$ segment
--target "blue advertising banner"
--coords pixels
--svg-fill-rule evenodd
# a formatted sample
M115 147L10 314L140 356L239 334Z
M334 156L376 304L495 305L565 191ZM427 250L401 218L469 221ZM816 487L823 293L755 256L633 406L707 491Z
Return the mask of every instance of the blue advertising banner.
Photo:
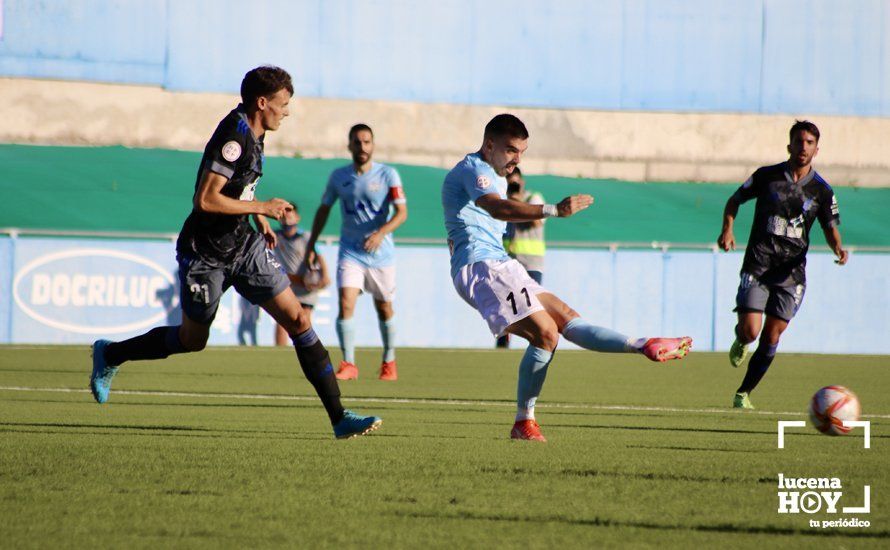
M181 323L177 267L173 242L34 238L0 238L0 343L45 344L87 344L99 338L121 340L142 333L155 326ZM728 350L736 317L733 309L742 254L682 251L626 250L564 250L548 250L544 286L594 324L611 327L633 337L692 335L696 350ZM808 286L803 306L783 338L782 351L830 353L890 353L890 344L885 333L890 317L890 284L885 274L890 271L890 255L854 253L848 266L836 267L830 254L810 253L808 264ZM396 346L455 348L493 348L493 339L480 315L457 296L450 278L447 248L398 246L397 251ZM222 297L211 331L209 345L274 344L274 321L229 289ZM317 332L329 348L336 348L337 291L332 286L322 291L312 319ZM378 322L371 297L361 296L354 313L356 345L375 348L381 345ZM333 275L336 266L337 246L320 246ZM561 349L575 348L563 340ZM525 345L516 338L513 347Z

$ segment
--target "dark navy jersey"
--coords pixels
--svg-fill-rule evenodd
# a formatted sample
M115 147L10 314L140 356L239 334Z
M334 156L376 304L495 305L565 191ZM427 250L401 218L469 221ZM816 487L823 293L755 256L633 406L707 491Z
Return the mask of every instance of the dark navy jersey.
M243 106L239 105L221 121L206 146L198 171L195 186L196 195L205 170L217 173L229 179L222 190L222 194L230 198L253 202L255 189L262 174L262 165L264 160L263 138L256 139L249 126ZM248 237L253 230L246 215L231 215L203 213L193 210L185 221L177 243L177 251L182 254L199 256L208 261L224 264L233 261L241 252Z
M734 197L740 204L756 197L755 213L741 272L749 274L766 284L806 284L805 271L806 255L809 245L809 233L814 221L818 219L821 226L826 230L840 223L837 200L832 189L824 179L813 169L796 183L792 180L790 163L784 162L776 165L759 168L736 192Z

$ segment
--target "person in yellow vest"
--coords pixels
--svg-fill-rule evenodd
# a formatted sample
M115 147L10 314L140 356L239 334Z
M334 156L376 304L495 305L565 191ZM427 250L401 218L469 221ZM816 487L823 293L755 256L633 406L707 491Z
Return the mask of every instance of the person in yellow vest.
M527 222L513 223L508 223L504 239L504 246L508 254L522 265L532 279L541 285L543 274L545 249L544 227L545 219L540 219ZM539 193L525 190L525 181L518 166L506 178L508 183L507 198L535 205L545 205L544 197ZM497 339L496 348L509 348L509 334L505 334Z

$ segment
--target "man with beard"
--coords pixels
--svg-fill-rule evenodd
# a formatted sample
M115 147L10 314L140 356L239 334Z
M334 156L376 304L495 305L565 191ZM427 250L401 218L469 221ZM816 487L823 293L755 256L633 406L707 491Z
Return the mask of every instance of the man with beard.
M379 376L381 380L393 381L397 379L394 342L395 330L393 303L395 292L395 280L394 245L391 233L407 219L407 204L400 177L395 169L384 164L373 162L374 136L372 129L367 124L355 124L348 133L349 147L353 162L332 172L312 225L305 263L311 266L315 258L314 246L325 225L334 202L340 199L342 220L337 272L339 311L336 328L343 357L335 377L343 381L358 378L355 355L353 314L358 296L364 291L373 295L383 346L383 354Z
M841 246L841 236L837 227L840 222L837 200L831 187L812 167L812 161L818 152L820 133L816 125L808 121L796 121L790 130L789 160L773 166L760 167L728 200L724 209L722 230L716 242L724 251L735 250L733 223L740 205L756 197L755 214L740 274L741 279L736 298L738 321L729 355L731 366L738 367L746 357L748 344L760 337L759 343L749 362L746 374L733 399L733 408L753 409L749 396L767 371L775 356L781 335L801 306L806 284L805 269L811 227L817 218L828 244L837 257L836 264L845 265L849 253Z

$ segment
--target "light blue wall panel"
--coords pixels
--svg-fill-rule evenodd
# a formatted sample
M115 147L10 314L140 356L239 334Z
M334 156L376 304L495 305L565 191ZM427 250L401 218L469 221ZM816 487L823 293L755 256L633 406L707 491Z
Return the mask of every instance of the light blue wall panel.
M625 35L622 74L621 108L636 110L698 110L707 105L707 110L732 111L757 111L760 88L762 2L739 2L735 0L688 0L680 2L665 2L658 0L631 0L626 3L624 22Z
M173 243L160 242L30 239L0 240L0 342L25 343L88 343L101 336L122 339L143 332L152 326L179 323ZM694 338L696 351L727 350L732 341L736 315L733 310L742 253L631 251L552 250L548 252L544 286L593 324L614 328L632 337L689 335ZM886 328L890 323L890 255L854 254L848 266L836 267L830 254L809 254L809 285L802 309L782 338L781 352L871 353L890 354ZM492 348L494 339L478 313L458 297L451 282L446 247L397 247L396 345L450 348ZM212 345L235 345L241 302L232 290L223 297L209 338ZM379 327L370 297L360 297L355 316L357 345L380 347ZM320 338L330 346L335 346L336 292L332 287L324 292L312 317ZM257 332L261 346L272 344L274 324L267 314L262 314ZM330 266L336 266L336 246L320 247ZM563 340L561 349L576 348ZM524 346L518 339L513 347Z
M621 93L624 3L618 0L596 2L568 1L546 5L530 0L514 2L467 2L465 9L473 14L472 25L462 33L451 33L455 40L470 44L468 64L473 69L453 76L469 85L471 103L524 105L548 107L582 107L602 109L617 109L621 107Z
M0 43L0 75L93 80L163 85L171 89L237 93L243 73L259 64L279 64L293 73L297 95L304 96L566 108L690 111L722 111L890 116L890 4L884 0L623 0L539 2L520 0L510 2L377 0L328 2L321 0L260 0L248 3L231 0L72 0L65 2L4 1L4 33Z
M13 240L5 237L0 237L0 343L10 343L11 300L9 298L11 295L12 276L14 268L13 263Z
M762 111L768 113L797 113L814 112L830 114L889 115L885 108L889 91L883 86L890 71L890 59L882 55L890 28L886 24L887 2L882 0L864 0L853 2L837 2L802 0L766 0L763 62Z
M664 271L662 280L663 284L661 291L662 300L661 321L657 332L649 335L680 336L691 336L694 340L694 349L710 349L713 345L713 317L716 313L714 307L715 279L712 275L716 264L715 255L699 252L672 251L664 254L663 259Z
M183 90L239 92L241 79L247 71L259 65L272 64L287 68L293 77L296 95L320 95L321 68L327 61L328 52L320 51L321 15L319 0L271 0L250 3L230 1L193 0L186 2L171 2L169 24L169 62L164 84L170 89Z
M325 2L322 8L321 50L324 56L319 83L319 95L327 97L384 99L397 99L414 101L465 103L473 101L468 92L472 83L473 50L472 28L467 27L467 2L459 0L436 2L397 2L376 0L365 2Z
M662 334L664 288L664 259L662 254L648 251L621 251L615 255L613 323L609 326L632 337L654 336Z
M157 85L163 83L166 51L166 0L117 1L97 0L81 0L66 2L31 2L24 0L7 0L3 3L4 15L3 37L0 41L0 71L1 75L94 80Z

